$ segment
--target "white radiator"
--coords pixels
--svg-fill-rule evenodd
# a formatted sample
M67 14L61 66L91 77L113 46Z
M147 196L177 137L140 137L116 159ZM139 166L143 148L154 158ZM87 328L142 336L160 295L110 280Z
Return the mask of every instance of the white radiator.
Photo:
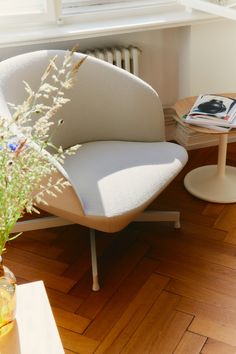
M108 62L119 67L124 69L129 72L137 76L139 76L139 56L141 52L141 50L136 47L131 46L127 48L123 47L103 48L99 49L87 50L85 52L86 54Z

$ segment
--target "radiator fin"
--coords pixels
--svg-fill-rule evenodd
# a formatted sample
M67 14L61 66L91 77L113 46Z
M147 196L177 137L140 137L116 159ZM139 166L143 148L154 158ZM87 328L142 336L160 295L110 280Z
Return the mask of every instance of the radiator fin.
M119 67L124 69L129 72L137 76L139 76L139 56L141 52L142 51L138 48L133 46L128 46L130 47L121 47L103 48L89 49L85 51L86 54L97 58L108 62Z

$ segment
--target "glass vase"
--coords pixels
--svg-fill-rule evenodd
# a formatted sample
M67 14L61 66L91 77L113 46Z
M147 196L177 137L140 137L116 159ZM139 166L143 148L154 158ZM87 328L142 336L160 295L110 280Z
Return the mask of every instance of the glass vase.
M0 334L2 334L6 328L8 324L9 324L15 319L16 305L16 279L14 275L7 267L3 265L2 261L2 257L0 255Z

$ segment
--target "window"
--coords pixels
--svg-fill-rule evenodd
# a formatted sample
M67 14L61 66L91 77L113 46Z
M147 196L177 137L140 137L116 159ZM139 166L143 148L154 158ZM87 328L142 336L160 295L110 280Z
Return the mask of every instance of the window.
M234 20L236 20L236 12L235 8L236 2L235 0L181 0L181 4L188 6L193 9L198 10L217 16L219 16L227 18Z
M132 11L138 12L139 11L142 16L142 9L151 11L152 7L154 9L153 12L155 13L157 7L166 6L176 4L178 0L57 0L60 4L59 16L66 21L68 17L79 16L84 15L88 14L98 16L102 19L102 16L105 20L113 18L117 16L127 15L132 17ZM110 13L111 17L106 14ZM145 17L145 12L143 14Z
M95 14L106 20L110 20L116 16L121 16L124 14L132 18L133 12L137 15L138 11L144 18L149 10L149 14L155 14L164 8L177 6L184 8L183 4L191 8L212 14L231 18L235 16L236 11L232 7L236 5L236 0L0 0L0 25L12 24L14 25L32 23L32 24L47 23L61 23L68 18L79 16L79 20L81 20L81 15ZM112 13L112 16L106 15ZM91 19L87 17L86 21Z
M166 5L172 3L172 4L176 2L175 0L58 0L62 2L61 3L62 10L62 14L72 14L89 11L97 11L107 9L121 9L128 8L145 7L153 5Z
M2 26L6 24L11 25L11 24L48 22L53 20L55 17L54 4L54 0L0 0L0 22Z
M35 23L34 24L54 22L59 21L61 24L63 18L89 13L104 13L108 11L128 11L132 9L150 8L152 6L157 6L175 4L178 0L0 0L0 25Z

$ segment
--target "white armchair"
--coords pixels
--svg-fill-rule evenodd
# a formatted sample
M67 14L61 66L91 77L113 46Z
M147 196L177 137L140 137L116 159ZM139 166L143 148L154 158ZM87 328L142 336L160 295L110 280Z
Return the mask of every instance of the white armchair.
M64 166L59 169L70 180L71 186L56 198L48 197L48 206L41 205L40 207L52 214L73 223L84 225L90 228L93 277L93 290L99 290L97 271L97 265L94 229L106 232L115 232L121 230L134 220L150 221L171 220L175 222L175 226L179 228L179 212L161 213L157 211L142 213L146 208L165 188L175 177L187 162L187 154L184 148L176 144L165 141L163 112L160 100L156 92L145 82L122 69L92 57L88 57L80 68L75 84L68 94L71 101L63 107L59 115L66 122L58 131L55 137L55 143L67 147L76 144L81 144L76 154L67 158ZM24 54L11 58L0 63L0 114L10 115L7 102L21 103L24 99L23 80L27 81L31 87L36 88L40 81L41 76L50 59L56 55L63 61L65 51L46 50ZM83 54L76 53L74 57L78 60Z

